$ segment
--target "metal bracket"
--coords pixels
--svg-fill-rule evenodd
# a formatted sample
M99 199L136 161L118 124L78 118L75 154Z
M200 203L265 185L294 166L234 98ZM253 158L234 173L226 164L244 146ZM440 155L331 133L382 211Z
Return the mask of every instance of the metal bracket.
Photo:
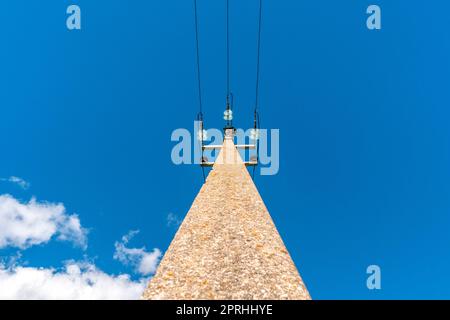
M203 150L207 150L220 149L222 148L222 145L204 145L202 146Z
M236 145L236 148L241 149L256 149L256 145L252 144L253 145L248 145L242 144L244 145Z
M202 162L200 165L203 167L213 167L214 163L215 162L211 162L207 161L209 162Z

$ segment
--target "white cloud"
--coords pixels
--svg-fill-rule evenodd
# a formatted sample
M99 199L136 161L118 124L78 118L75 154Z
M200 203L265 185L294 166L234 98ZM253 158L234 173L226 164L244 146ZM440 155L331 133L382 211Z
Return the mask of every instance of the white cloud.
M147 275L155 273L157 267L161 256L161 251L155 247L152 252L147 252L145 247L139 248L129 248L126 246L133 236L140 232L137 230L133 230L126 235L122 237L122 241L115 242L115 252L113 258L121 262L126 265L132 265L138 273L143 275Z
M168 227L173 226L177 227L181 224L182 220L175 214L171 212L170 212L167 217L167 225Z
M0 195L0 249L9 246L24 249L34 245L46 243L54 236L58 239L64 241L69 241L85 249L87 245L87 230L82 227L79 219L76 214L68 215L63 204L59 203L39 202L33 197L28 203L23 203L8 194Z
M63 269L30 267L18 264L21 258L20 250L15 257L8 259L0 259L0 299L131 299L139 299L148 281L148 276L155 272L161 256L161 251L156 248L149 252L144 248L128 248L126 244L140 231L131 231L115 244L114 258L127 265L133 266L136 272L142 275L140 279L135 281L128 274L110 275L97 268L92 262L67 262ZM67 214L65 207L62 203L39 202L34 198L27 202L21 201L8 194L2 194L0 198L0 249L7 247L16 247L20 249L25 249L33 245L44 244L55 238L62 241L69 241L86 249L87 237L87 231L82 226L77 214Z
M144 248L128 248L126 244L140 231L131 231L115 244L115 251L114 258L125 264L134 266L136 272L142 275L139 280L132 280L128 274L110 275L97 268L92 262L66 262L63 269L29 267L24 264L20 265L21 255L20 251L14 256L8 258L0 257L0 299L93 299L97 300L110 299L139 299L149 279L148 275L155 273L162 252L156 248L149 252ZM82 227L77 214L67 214L65 207L62 203L39 202L34 198L27 202L20 201L9 194L0 195L0 249L7 247L16 247L20 249L25 249L33 245L44 244L55 238L62 241L69 241L86 249L87 237L87 231Z
M138 230L130 230L127 234L122 237L122 242L126 244L127 243L136 235L141 231Z
M23 189L25 190L29 188L30 187L30 183L19 177L13 176L12 176L8 178L0 178L0 181L5 181L13 183L17 185Z
M63 300L86 299L98 300L115 299L122 300L139 299L146 285L147 279L143 278L138 281L132 281L128 275L109 275L98 269L94 264L86 263L68 262L63 270L58 270L51 268L37 268L18 266L7 266L0 264L0 300L5 299L56 299Z

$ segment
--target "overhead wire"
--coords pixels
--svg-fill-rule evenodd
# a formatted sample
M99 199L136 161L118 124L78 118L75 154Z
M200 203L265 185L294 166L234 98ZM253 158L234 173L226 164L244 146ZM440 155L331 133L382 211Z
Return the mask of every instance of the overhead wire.
M203 113L202 92L201 81L200 64L199 41L198 13L197 6L197 0L194 0L195 35L196 47L196 60L198 95L198 102L199 110L197 118L201 125L200 128L202 131L200 135L202 158L202 163L204 158L203 154ZM259 107L260 68L261 44L262 9L262 0L259 0L258 32L257 39L256 81L255 86L254 122L254 126L255 132L259 135L260 124ZM231 113L231 109L234 103L233 95L230 90L230 43L229 20L229 0L226 0L226 79L226 110ZM259 139L258 135L256 140L257 148L257 153L256 158L258 163L259 147ZM231 126L232 122L232 116L227 122L227 126ZM205 176L204 167L202 166L203 179L205 180ZM256 165L253 168L253 177L254 175Z
M259 134L260 125L259 112L259 95L260 73L260 65L261 37L262 15L262 0L259 0L259 10L258 25L257 46L257 50L256 73L255 95L254 116L254 129L257 134ZM256 163L258 163L259 159L259 138L255 142L257 146L256 151ZM253 168L252 178L254 178L255 173L256 165Z
M194 0L194 11L195 29L196 51L197 78L198 93L198 97L199 111L197 116L197 120L198 120L200 124L199 128L200 136L201 160L199 161L203 162L204 157L203 150L203 128L204 130L203 121L203 112L202 99L201 80L200 65L199 42L198 19L197 0ZM202 170L203 180L206 181L204 166L201 166Z

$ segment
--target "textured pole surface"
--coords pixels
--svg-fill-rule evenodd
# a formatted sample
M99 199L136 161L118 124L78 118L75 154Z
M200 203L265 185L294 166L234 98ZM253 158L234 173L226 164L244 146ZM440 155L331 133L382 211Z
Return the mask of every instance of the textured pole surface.
M143 295L143 299L310 299L310 296L275 226L231 138L226 138L212 170L180 227Z

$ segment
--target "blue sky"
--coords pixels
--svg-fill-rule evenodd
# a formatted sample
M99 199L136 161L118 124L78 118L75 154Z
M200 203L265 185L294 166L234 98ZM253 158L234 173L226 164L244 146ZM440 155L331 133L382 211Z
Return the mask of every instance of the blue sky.
M450 231L450 132L449 125L450 39L446 22L450 5L438 0L423 4L400 1L264 1L262 33L260 105L262 128L280 128L280 172L274 176L256 176L255 182L313 298L332 299L450 298ZM32 268L61 268L66 260L89 261L106 274L129 274L134 282L143 277L132 265L113 258L116 249L114 244L131 230L141 230L126 245L151 252L155 247L165 252L177 228L166 224L170 212L182 220L203 182L198 166L175 166L170 160L172 130L191 127L198 110L195 65L195 47L192 1L102 1L5 1L0 12L1 47L0 54L0 178L21 177L31 184L26 190L12 182L0 181L0 194L9 194L24 205L34 196L39 202L64 203L67 215L77 214L83 228L88 229L86 251L67 241L52 240L23 250L11 245L0 249L3 260L22 252L19 263ZM205 126L221 128L226 89L225 48L225 1L198 1ZM231 1L231 87L235 97L235 125L251 128L254 96L257 14L258 1ZM382 31L370 31L365 27L367 5L375 3L382 7ZM65 24L67 5L78 4L82 11L82 31L68 31ZM382 290L371 291L366 288L366 268L373 263L382 269Z

